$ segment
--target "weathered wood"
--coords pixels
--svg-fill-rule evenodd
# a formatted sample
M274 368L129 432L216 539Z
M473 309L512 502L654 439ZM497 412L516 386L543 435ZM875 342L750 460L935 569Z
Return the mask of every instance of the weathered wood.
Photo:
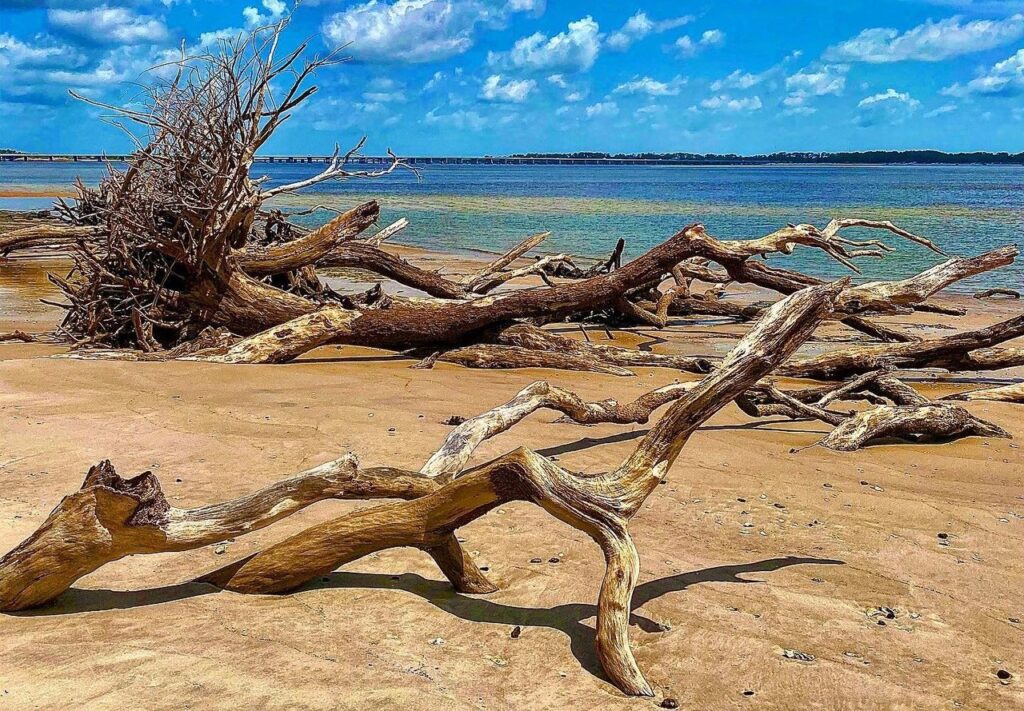
M947 439L974 436L1010 438L1009 433L994 424L975 417L965 409L959 406L937 403L929 403L915 406L879 406L857 414L840 424L819 442L822 446L838 451L855 451L874 439L899 438L918 440L933 439Z
M618 687L629 694L651 695L651 689L639 671L628 644L629 601L639 572L639 558L625 526L647 497L665 477L687 439L701 423L789 356L830 311L832 302L841 287L829 285L791 296L772 307L718 370L679 399L620 467L608 474L582 477L567 471L534 452L522 448L455 477L431 495L409 502L367 509L315 526L247 559L202 577L203 581L238 592L257 593L284 591L375 551L396 546L432 546L449 533L506 501L519 500L534 501L559 518L587 533L600 545L606 557L606 573L598 600L597 654L607 674Z
M1024 348L995 349L991 347L1024 335L1024 316L1019 316L984 328L913 343L856 346L790 362L780 368L779 373L790 376L830 380L841 379L850 375L890 367L903 368L940 368L948 370L991 370L1024 365Z
M941 400L956 400L960 401L981 400L999 401L1024 404L1024 382L1019 382L996 387L984 388L973 390L946 396Z

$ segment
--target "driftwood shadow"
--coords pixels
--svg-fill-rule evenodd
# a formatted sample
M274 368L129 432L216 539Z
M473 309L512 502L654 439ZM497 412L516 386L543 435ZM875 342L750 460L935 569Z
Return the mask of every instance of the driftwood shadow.
M597 616L597 605L585 603L569 603L548 608L538 608L509 605L455 592L448 583L411 573L392 575L380 573L336 572L301 587L298 591L322 589L376 589L402 591L416 595L439 609L465 621L521 627L525 630L543 627L561 631L569 638L571 651L582 667L595 676L607 680L595 653L595 631L584 622ZM40 608L7 614L11 616L55 616L88 612L119 610L162 604L221 592L218 588L201 583L189 582L180 584L138 591L120 591L72 588L52 603ZM844 560L788 556L743 564L719 566L664 577L637 585L632 600L632 610L667 594L684 591L692 585L711 582L753 584L767 582L739 577L744 574L774 571L796 565L844 565ZM660 624L639 614L632 614L630 622L649 634L668 631Z

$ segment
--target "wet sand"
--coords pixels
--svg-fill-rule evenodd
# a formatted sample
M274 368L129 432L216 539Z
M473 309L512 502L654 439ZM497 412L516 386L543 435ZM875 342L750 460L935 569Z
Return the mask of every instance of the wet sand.
M404 548L370 556L290 595L246 597L186 582L316 523L372 503L328 501L218 549L128 558L89 575L50 607L17 615L0 615L0 708L509 709L650 709L669 696L682 708L1003 709L1024 707L1024 468L1021 406L969 402L971 411L1012 431L1016 440L969 440L933 445L881 444L850 455L807 447L828 429L822 423L749 419L730 405L695 433L669 476L630 526L643 561L631 636L638 661L658 695L656 699L627 699L604 679L592 651L595 604L604 564L592 541L529 504L508 504L459 531L501 591L481 598L454 594L425 554ZM194 506L231 498L351 449L366 464L418 468L451 429L441 422L453 414L471 416L506 400L528 383L542 378L592 399L628 399L687 374L641 368L633 378L545 370L481 371L441 364L432 370L411 370L411 361L371 349L331 346L285 366L94 362L51 358L63 348L36 344L1 344L0 354L0 550L7 551L32 532L62 497L79 486L88 466L109 457L124 476L153 469L175 506ZM584 472L618 465L648 427L554 423L557 415L541 412L479 448L476 463L524 444ZM32 260L0 265L0 330L50 328L60 311L36 301L56 294L42 276L47 264ZM615 344L643 344L658 351L721 356L747 327L710 320L680 320L662 332L644 328L613 332ZM1019 314L1020 304L954 297L972 310L965 319L928 315L887 319L930 336ZM964 388L963 380L1004 381L1024 373L1004 372L954 377L916 374L929 397ZM443 257L401 249L418 263L438 266ZM857 339L857 335L830 325L824 336ZM810 663L787 658L783 649L814 655ZM803 352L835 347L835 342L817 341ZM995 675L1002 668L1014 676L1004 684ZM890 607L894 618L870 613Z

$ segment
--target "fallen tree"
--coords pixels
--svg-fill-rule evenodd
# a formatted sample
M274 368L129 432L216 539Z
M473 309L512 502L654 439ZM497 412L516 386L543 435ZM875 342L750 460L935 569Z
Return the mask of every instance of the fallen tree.
M633 657L628 640L629 601L639 573L639 559L626 524L665 477L688 438L701 423L769 372L806 340L830 310L842 284L807 289L773 306L718 369L676 401L619 468L600 476L583 476L563 469L549 459L522 447L479 467L463 470L470 452L489 435L506 428L538 406L553 406L581 419L642 420L677 393L663 391L628 410L609 403L586 405L555 391L539 389L490 414L465 423L425 465L426 475L385 477L386 496L414 497L410 501L362 510L313 527L266 550L200 578L221 588L250 593L286 590L374 551L396 546L448 550L455 530L506 501L529 500L594 538L605 554L607 569L599 597L597 654L609 678L627 694L653 695ZM37 532L0 561L0 608L21 609L50 600L79 576L127 553L185 549L208 543L211 538L257 526L328 495L341 497L348 482L358 482L361 494L376 495L377 478L370 483L347 457L241 500L185 511L171 508L150 473L124 482L106 464L91 470L80 492L64 499ZM291 496L306 480L320 477L302 498ZM438 487L424 495L416 486L422 479ZM284 487L289 507L279 507ZM341 482L322 476L340 474ZM458 562L469 561L456 550Z
M124 170L112 169L95 189L77 183L78 200L56 206L65 225L43 225L0 237L0 249L35 245L72 250L74 268L66 276L50 275L66 299L66 314L56 332L85 357L168 358L216 359L225 362L280 363L325 344L370 346L407 352L424 359L485 367L556 367L624 374L632 367L654 365L706 373L711 366L707 359L644 354L539 335L523 336L523 330L552 322L595 318L662 328L673 318L688 314L726 316L746 321L756 318L768 304L739 305L722 298L724 285L732 281L755 284L785 295L822 283L819 279L756 261L770 255L790 255L797 248L816 249L855 271L859 257L882 257L895 249L878 239L856 241L843 235L850 228L879 230L942 254L937 245L888 222L853 218L832 220L825 228L794 224L754 240L720 240L695 223L627 263L621 238L608 258L581 269L570 254L527 257L549 237L546 231L532 235L475 272L452 278L417 266L381 248L383 241L408 225L402 219L367 237L379 218L379 205L373 200L340 213L314 230L297 225L271 201L328 180L378 177L407 167L393 154L388 165L368 170L357 168L362 141L344 155L337 150L320 174L280 186L252 175L255 153L317 88L305 84L317 70L340 60L336 53L303 61L306 44L280 54L281 23L222 43L215 52L173 61L174 77L153 83L140 107L103 107L147 132ZM969 259L955 258L907 280L870 283L849 291L837 311L845 324L886 342L913 343L917 337L871 319L871 315L917 309L951 312L926 300L952 283L1011 262L1017 251L1007 248ZM317 268L363 269L426 294L423 298L400 297L375 289L363 294L338 294L318 278ZM507 291L502 286L531 276L545 285ZM226 334L212 351L200 337L213 329ZM715 285L702 295L690 290L695 279ZM662 283L670 277L677 285L663 292Z

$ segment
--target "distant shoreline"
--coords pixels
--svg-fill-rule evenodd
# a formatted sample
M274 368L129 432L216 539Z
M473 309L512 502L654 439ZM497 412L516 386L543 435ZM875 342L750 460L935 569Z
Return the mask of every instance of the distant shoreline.
M808 166L832 167L937 166L1024 166L1024 154L978 152L970 153L944 153L936 151L870 151L830 153L782 153L746 156L727 154L613 154L587 153L559 154L515 154L504 156L406 156L401 159L412 166L432 165L544 166L609 166L696 167L775 167ZM124 162L131 156L125 154L95 153L0 153L0 163L30 162L35 163ZM306 164L329 163L332 155L256 155L255 162L261 164ZM387 165L393 160L388 156L361 156L350 162L363 165Z

